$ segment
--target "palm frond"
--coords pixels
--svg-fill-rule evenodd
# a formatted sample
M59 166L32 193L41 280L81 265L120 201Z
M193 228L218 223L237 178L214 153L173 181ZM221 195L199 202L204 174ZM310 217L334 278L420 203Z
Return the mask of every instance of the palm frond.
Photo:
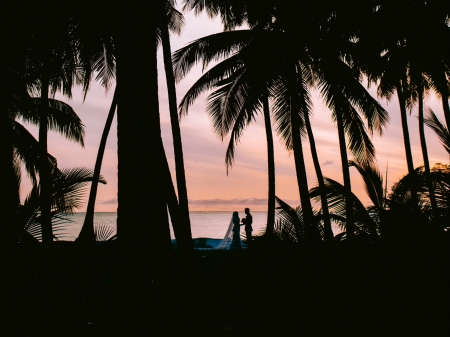
M255 90L251 90L244 102L240 110L236 119L235 119L233 127L231 131L229 142L226 153L225 160L227 168L227 172L228 174L228 169L232 167L234 161L235 153L235 147L239 142L243 132L244 128L254 119L257 112L261 109L264 96L263 91Z
M305 123L304 118L305 114L310 114L312 110L312 104L309 87L308 88L307 78L299 77L303 70L297 66L293 64L292 69L288 69L285 74L280 75L269 88L271 96L275 99L272 108L272 112L274 116L276 131L280 136L287 150L292 150L293 145L292 132L292 124L291 117L292 113L298 114L300 123L300 133L302 137L306 135ZM298 69L295 74L294 69ZM294 109L298 111L291 111Z
M364 187L367 194L371 200L373 204L377 207L383 207L383 201L384 197L383 188L383 179L379 170L375 163L358 163L354 161L350 160L349 162L349 166L355 167L358 171L363 179L364 183Z
M219 81L226 79L231 76L243 66L243 63L239 54L232 56L226 60L221 62L208 71L197 80L188 91L182 99L179 104L179 115L187 114L188 109L193 103L198 96L202 93L216 86Z
M353 215L356 227L357 227L357 233L364 233L374 237L378 236L378 225L371 217L362 203L353 193L349 193L347 189L341 184L332 179L324 177L325 188L328 205L331 214L337 216L341 219L346 219L346 202L351 202L353 206ZM321 197L320 190L318 186L310 189L310 195L313 200L319 202Z
M275 217L276 228L274 228L274 233L286 237L290 238L294 242L300 242L305 241L306 236L304 230L304 226L302 214L300 207L296 210L280 199L275 195L276 207L277 211Z
M40 152L39 149L39 143L29 131L22 125L16 121L11 121L12 127L12 138L14 153L14 157L22 163L23 163L26 171L32 182L32 183L36 183L36 176L39 172L39 167L38 165ZM56 166L56 159L48 153L48 164L52 167Z
M52 207L51 214L53 231L55 235L64 230L66 224L70 222L66 215L73 214L74 210L81 207L85 191L86 184L92 180L93 174L92 170L85 168L75 168L59 170L54 168L52 174L51 201ZM39 186L36 182L20 208L19 206L19 227L39 241L42 239L41 225L40 220L40 191ZM102 176L98 182L106 183Z
M48 121L48 129L56 131L68 139L76 142L83 146L84 146L84 126L78 116L69 105L61 101L53 99L49 99L49 107L47 111ZM30 104L28 105L31 109L25 109L21 111L21 119L26 122L31 123L35 125L39 125L39 111L41 104L41 98L30 98Z
M426 117L424 121L424 123L434 131L444 147L446 151L450 154L450 133L448 129L441 123L433 111L429 108L427 108L426 111Z
M348 101L362 113L367 121L368 129L371 133L375 130L382 134L383 128L389 123L389 116L387 111L381 106L379 102L368 93L359 80L357 72L356 75L351 68L343 62L337 59L337 62L333 62L333 74L330 76L338 76L338 80L339 86L342 91L342 93Z
M175 78L178 83L183 78L184 78L192 67L201 61L204 70L213 61L218 62L228 57L239 50L244 46L248 44L254 34L249 30L239 30L237 31L229 31L211 35L194 41L173 53L172 58Z
M105 242L111 240L115 235L115 230L114 226L111 225L106 223L95 223L94 226L94 232L95 238L97 242Z
M167 24L170 31L178 35L180 35L185 22L183 14L174 8L170 1L165 1L165 3L167 14Z

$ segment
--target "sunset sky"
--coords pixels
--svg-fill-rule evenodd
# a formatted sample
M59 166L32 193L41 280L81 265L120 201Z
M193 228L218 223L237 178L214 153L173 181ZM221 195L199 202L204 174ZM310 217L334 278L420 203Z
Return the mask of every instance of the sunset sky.
M188 116L182 119L181 127L190 211L230 211L247 207L253 210L265 211L267 207L267 153L263 118L259 116L256 122L245 130L241 143L237 147L235 164L227 177L224 161L227 141L223 143L213 132L205 110L204 95L199 98L191 108ZM107 93L98 83L94 83L83 104L80 88L75 88L73 100L68 100L60 95L56 97L69 103L81 118L86 127L85 148L64 139L54 132L49 132L49 152L58 159L58 167L94 167L98 147L106 118L112 98L113 88ZM395 97L390 102L380 101L390 114L390 123L382 137L374 135L373 139L377 152L378 163L384 176L387 161L389 162L388 187L406 173L406 167L398 103ZM312 116L313 130L324 175L341 182L342 180L337 134L329 112L318 95L314 94L314 115ZM109 137L102 167L102 174L109 183L99 186L96 207L96 211L117 211L117 148L116 125L114 120ZM293 206L300 204L292 154L288 154L274 133L276 182L276 195ZM180 37L172 36L172 51L179 49L194 39L222 31L220 20L210 20L204 15L196 17L191 13L185 14L186 24ZM158 52L159 92L162 135L174 180L174 170L173 151L164 70L161 51ZM436 162L448 163L449 158L432 131L427 128L426 133L431 166ZM415 167L423 164L419 141L417 111L413 109L409 122ZM201 68L197 67L177 87L178 102L201 73ZM351 169L353 191L363 202L368 203L360 178L355 169ZM307 163L308 183L310 188L317 184L308 145L305 140L305 156ZM442 104L431 95L425 102L443 122ZM21 188L22 198L28 193L30 185L25 178ZM37 137L37 127L27 126L30 131ZM372 95L376 97L376 89L373 85L369 90ZM85 206L78 211L85 211Z

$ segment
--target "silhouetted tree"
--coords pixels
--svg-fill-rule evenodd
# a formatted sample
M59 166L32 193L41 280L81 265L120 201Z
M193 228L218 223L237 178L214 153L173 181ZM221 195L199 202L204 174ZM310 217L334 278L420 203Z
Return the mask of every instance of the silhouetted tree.
M173 1L164 1L161 7L162 13L160 13L160 21L158 25L162 45L167 87L168 91L169 105L173 142L175 163L175 167L178 195L178 215L171 214L172 224L179 221L178 230L174 229L178 248L183 259L191 260L193 251L191 227L190 221L187 189L184 165L182 142L177 110L177 102L174 73L173 72L169 31L180 34L183 23L183 18L181 14L172 7L174 5ZM179 219L172 218L177 215Z

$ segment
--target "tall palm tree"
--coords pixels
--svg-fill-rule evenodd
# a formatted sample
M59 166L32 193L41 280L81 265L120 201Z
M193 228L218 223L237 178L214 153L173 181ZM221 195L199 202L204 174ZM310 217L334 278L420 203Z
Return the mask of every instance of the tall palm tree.
M85 218L82 228L78 237L75 241L84 242L95 242L94 223L94 218L95 202L97 193L98 185L103 158L106 147L106 143L115 113L117 105L117 88L116 86L110 108L104 128L100 142L93 174L93 178L91 186Z
M74 38L79 40L78 45L79 58L86 76L97 71L97 78L107 90L110 85L111 81L115 79L116 69L116 54L114 40L114 29L106 22L104 31L99 31L91 37L94 30L88 18L81 21L75 28ZM168 29L179 34L182 23L182 15L171 6L172 1L166 1L157 7L164 10L165 15L159 19L156 34L156 41L163 44L165 55L168 44L170 56L170 43L164 31ZM176 195L175 191L166 198L171 216L175 234L182 256L191 254L192 248L192 241L189 223L185 223L185 227L178 225L179 219L178 215L179 209ZM94 228L93 223L96 192L97 186L96 179L93 180L85 221L78 240L82 242L95 242ZM104 148L117 103L116 92L107 119L97 157L95 176L100 174L101 161L103 157ZM180 159L177 145L181 146L181 138L177 119L172 120L173 129L179 129L172 132L180 138L174 137L174 144L177 163L177 172L181 170L184 178L183 163L179 164ZM176 108L175 88L171 86L170 74L172 67L168 65L166 60L166 71L168 79L169 99L172 107L174 99ZM169 174L168 186L164 191L172 191L173 185ZM177 185L180 190L185 186L185 178L183 183L181 177ZM167 162L164 155L161 162ZM189 220L188 208L186 210L188 219ZM187 247L184 251L182 247Z
M190 221L186 180L185 173L181 134L178 117L177 108L177 102L174 73L173 72L169 30L180 34L182 25L184 24L182 15L173 8L174 1L165 1L161 7L162 12L160 16L161 20L158 26L163 50L164 63L169 102L169 107L171 123L174 151L176 176L178 195L178 214L172 214L171 215L173 225L178 221L178 230L174 230L176 236L178 249L181 253L181 257L190 260L193 251L191 227ZM175 217L179 215L179 221Z
M28 42L27 68L32 72L35 79L36 87L39 92L40 100L39 140L40 148L40 172L41 204L43 235L43 242L47 243L52 241L50 210L51 206L50 201L50 169L47 164L47 140L49 99L54 95L57 90L71 98L71 90L76 78L76 56L73 42L70 36L69 22L71 17L64 12L59 10L51 13L45 8L38 8L38 18L31 21L36 22L36 28L30 35ZM49 40L49 36L54 37Z
M217 89L209 95L207 101L207 112L211 117L213 129L223 140L226 135L230 134L229 144L227 148L225 159L227 170L234 164L235 147L239 141L245 127L252 121L259 110L263 111L266 133L268 157L268 207L267 230L268 234L272 231L274 222L275 188L275 171L270 113L266 77L264 73L260 71L260 65L254 61L255 50L240 53L227 59L205 73L188 91L180 103L180 114L186 114L190 106L200 93L211 88ZM205 67L211 59L218 58L221 52L228 56L234 41L239 44L248 42L251 37L252 33L248 31L231 31L200 39L174 53L175 74L179 81L196 62L195 60L201 58Z
M424 84L422 78L417 79L418 110L419 133L422 153L424 164L426 180L427 181L429 197L431 202L432 210L434 215L438 217L438 208L435 195L433 183L431 177L430 167L427 147L425 135L424 110L424 91L425 93Z
M117 104L118 136L118 207L117 234L122 246L121 251L124 273L128 270L143 287L151 282L152 277L157 283L166 277L171 258L171 245L166 203L160 194L166 187L162 178L164 174L164 167L162 161L153 158L160 158L159 153L164 150L161 135L158 101L156 51L156 12L145 13L135 8L126 8L118 6L115 18L117 23L115 27L115 46L117 65L117 84L120 88ZM147 256L151 256L153 276L143 266L149 263ZM141 211L150 208L150 215L143 219ZM140 178L139 184L136 181L136 176ZM152 176L148 176L150 167ZM136 149L140 151L136 157ZM142 41L155 41L147 43Z

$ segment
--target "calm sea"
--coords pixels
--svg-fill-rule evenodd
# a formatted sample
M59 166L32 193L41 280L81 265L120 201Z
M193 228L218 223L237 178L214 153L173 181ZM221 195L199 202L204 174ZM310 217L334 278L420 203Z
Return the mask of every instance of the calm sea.
M231 220L232 212L190 212L191 228L193 238L204 237L218 239L222 239L225 235ZM71 221L65 226L64 231L59 232L58 238L61 240L72 241L77 237L81 229L85 216L85 212L78 212L67 218ZM94 215L94 223L103 224L107 224L115 229L117 214L116 212L96 212ZM265 229L267 216L267 212L252 212L254 233L258 233L260 231ZM171 230L171 237L174 238L172 228ZM241 218L245 215L242 211ZM242 228L242 234L244 233Z

